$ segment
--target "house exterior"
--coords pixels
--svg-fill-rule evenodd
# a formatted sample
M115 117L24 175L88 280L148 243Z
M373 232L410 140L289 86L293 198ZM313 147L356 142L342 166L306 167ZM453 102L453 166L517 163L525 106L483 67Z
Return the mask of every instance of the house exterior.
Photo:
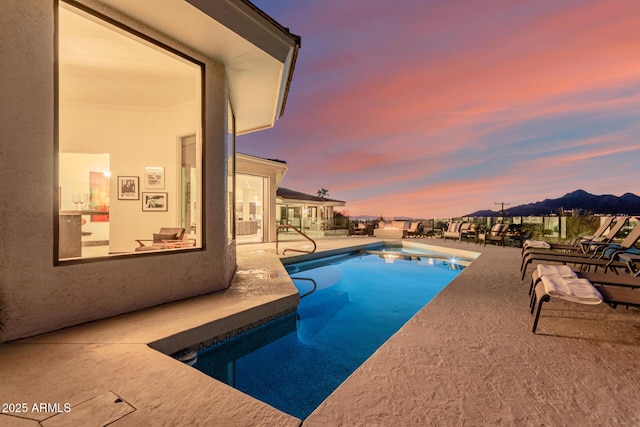
M301 40L246 0L3 0L0 4L0 137L0 219L12 232L0 234L0 343L227 288L236 268L235 177L235 135L271 128L283 113ZM163 234L161 230L182 229L183 233Z
M307 234L313 236L324 236L326 231L334 228L334 207L344 207L346 202L338 200L307 194L285 188L278 188L276 202L276 222L280 225L292 225L302 229Z
M241 153L236 153L236 189L235 193L236 201L235 213L236 217L236 235L238 244L249 243L276 242L276 192L288 169L285 161L266 159Z
M325 197L316 196L280 187L282 181L288 169L287 162L280 160L266 159L237 152L236 159L236 205L235 210L237 244L250 243L276 242L277 225L294 225L310 236L325 236L325 231L334 228L334 207L344 207L346 202Z

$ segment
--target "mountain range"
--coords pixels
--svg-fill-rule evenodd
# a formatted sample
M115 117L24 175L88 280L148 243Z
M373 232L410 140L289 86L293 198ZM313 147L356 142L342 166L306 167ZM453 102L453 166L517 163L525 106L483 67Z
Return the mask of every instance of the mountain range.
M576 190L556 199L548 199L538 202L526 204L504 209L504 216L521 216L540 215L557 214L561 211L573 210L577 210L583 213L598 214L615 214L640 215L640 197L631 193L626 193L619 197L612 195L594 195L582 190ZM465 216L501 216L501 211L481 210Z

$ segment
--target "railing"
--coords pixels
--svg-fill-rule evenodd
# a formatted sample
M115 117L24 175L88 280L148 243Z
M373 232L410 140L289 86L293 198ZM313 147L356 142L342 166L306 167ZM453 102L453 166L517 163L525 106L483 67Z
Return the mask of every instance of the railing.
M283 255L285 255L287 251L291 251L305 253L314 253L317 247L316 242L308 236L298 228L294 226L290 225L278 225L276 228L276 254L278 254L279 238L279 231L282 229L289 229L291 228L308 240L313 244L313 249L310 251L295 249L288 248L283 251Z
M315 280L311 278L293 277L290 278L293 280L304 280L309 281L313 283L313 287L310 291L300 295L300 299L301 299L311 294L316 291L317 287L317 284Z

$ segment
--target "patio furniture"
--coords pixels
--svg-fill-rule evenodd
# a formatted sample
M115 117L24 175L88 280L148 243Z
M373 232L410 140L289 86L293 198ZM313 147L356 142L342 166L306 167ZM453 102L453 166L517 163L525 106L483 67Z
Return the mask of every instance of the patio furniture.
M523 230L521 228L519 231L515 231L510 236L507 232L508 241L511 246L519 247L523 247L525 241L529 239L532 233L532 231L528 229Z
M625 252L618 255L619 260L624 263L626 263L627 267L631 274L636 277L640 277L640 266L639 268L640 260L640 254L638 254L627 252Z
M482 233L478 235L477 243L483 242L486 247L487 242L496 242L505 247L504 243L506 232L508 228L508 224L499 223L492 226L489 232Z
M620 275L609 273L588 272L575 270L566 265L555 265L539 264L533 273L529 291L529 295L532 295L533 291L543 276L547 275L584 278L593 283L630 287L640 287L640 283L637 278L632 275ZM534 302L532 297L531 306Z
M443 238L446 242L447 237L456 240L461 241L463 236L466 236L471 227L471 223L466 222L462 223L453 222L449 224L449 225L446 231L443 232Z
M407 233L408 229L407 221L397 220L391 221L380 221L378 224L378 228L374 229L374 236L380 238L403 238L407 237Z
M152 239L134 239L140 245L134 249L137 252L146 251L150 251L180 247L190 246L194 246L194 244L179 243L184 241L183 240L185 232L184 228L163 227L156 233L154 233ZM194 243L196 242L187 241L187 243Z
M614 238L623 227L628 219L626 216L618 218L614 225L605 236L601 236L613 222L613 217L609 217L597 231L591 236L584 236L576 241L572 244L557 244L528 240L525 241L522 252L523 256L527 253L542 253L549 252L544 249L549 249L567 252L574 252L581 251L586 254L590 249L594 249L592 243L598 245L602 242L607 243L612 242ZM540 243L547 243L541 246Z
M367 224L362 222L358 222L354 228L354 235L367 236L368 234L368 226Z
M422 223L418 221L416 223L415 221L410 223L409 227L407 230L407 237L417 237L421 235L423 227L422 228Z
M557 262L564 264L579 264L583 266L604 267L605 271L610 268L616 269L621 268L626 269L626 264L619 261L617 257L620 254L629 251L632 253L639 250L631 248L640 238L640 227L636 226L621 243L617 244L613 243L605 243L591 242L590 245L596 247L593 253L568 253L548 251L543 251L539 253L526 253L523 257L521 265L522 279L524 279L528 265L534 261Z
M466 240L468 244L469 242L473 241L474 243L477 242L477 232L475 223L470 223L470 224L467 230L463 231L461 234L461 242L463 239Z
M543 302L548 302L554 297L584 304L597 304L604 302L615 308L620 305L640 307L640 291L636 288L640 287L640 278L628 276L619 276L611 274L587 275L587 273L575 272L575 277L551 276L542 276L535 286L535 292L531 307L531 315L534 311L536 303L538 307L535 315L532 332L536 332L537 327ZM594 286L595 282L599 286Z

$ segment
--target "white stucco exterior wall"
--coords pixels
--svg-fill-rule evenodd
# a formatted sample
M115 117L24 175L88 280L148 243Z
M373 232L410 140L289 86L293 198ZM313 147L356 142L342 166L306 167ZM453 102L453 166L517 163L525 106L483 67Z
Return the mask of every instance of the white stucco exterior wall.
M6 226L0 236L0 342L8 341L226 288L235 271L235 243L228 243L226 228L227 221L225 141L226 123L226 98L225 71L223 66L167 39L142 25L110 11L96 1L81 1L90 7L187 54L204 63L206 67L205 89L204 172L205 189L203 226L204 230L203 250L112 258L106 261L54 266L54 212L57 195L53 184L55 156L54 143L56 133L54 87L54 2L38 0L1 0L0 5L0 130L0 222Z

